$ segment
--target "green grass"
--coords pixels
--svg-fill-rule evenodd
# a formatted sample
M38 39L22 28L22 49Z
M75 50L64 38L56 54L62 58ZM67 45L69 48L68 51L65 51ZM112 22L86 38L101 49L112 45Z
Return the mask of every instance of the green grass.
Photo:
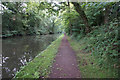
M27 63L27 65L23 67L22 67L20 71L15 74L17 75L13 78L37 78L42 77L46 78L50 76L49 75L52 65L54 61L54 59L58 50L60 44L63 36L62 34L58 39L53 42L52 43L51 45L46 48L48 49L46 49L42 52L37 55L31 62Z
M85 49L87 45L87 41L86 41L83 39L82 39L79 41L77 41L69 37L68 38L68 39L70 43L71 46L76 53L78 64L82 77L83 78L116 78L117 76L116 75L112 70L108 69L102 68L99 66L98 66L97 62L98 62L96 58L93 56L92 56L91 52L87 52Z

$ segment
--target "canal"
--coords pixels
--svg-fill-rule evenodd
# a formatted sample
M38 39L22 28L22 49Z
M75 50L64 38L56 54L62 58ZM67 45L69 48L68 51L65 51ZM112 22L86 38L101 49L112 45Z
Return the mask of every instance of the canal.
M5 78L10 78L14 77L16 72L19 71L20 67L26 65L26 63L34 59L35 56L48 47L51 43L52 42L56 39L58 39L56 38L60 35L56 34L58 35L47 35L31 36L25 36L19 37L7 38L2 40L2 77Z

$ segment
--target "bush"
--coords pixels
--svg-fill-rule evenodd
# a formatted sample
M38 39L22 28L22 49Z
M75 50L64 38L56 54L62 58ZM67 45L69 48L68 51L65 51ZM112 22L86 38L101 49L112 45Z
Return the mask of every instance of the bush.
M118 47L117 49L118 45L118 39L117 41L118 33L118 26L115 25L115 23L111 22L109 26L107 25L99 26L99 28L94 30L90 33L84 38L86 40L87 39L88 44L86 48L88 49L85 49L89 51L93 53L91 54L96 57L98 60L98 65L102 67L105 66L103 67L110 68L114 68L112 67L117 68L118 66L118 58L119 60L118 55L119 57L120 53L118 53Z

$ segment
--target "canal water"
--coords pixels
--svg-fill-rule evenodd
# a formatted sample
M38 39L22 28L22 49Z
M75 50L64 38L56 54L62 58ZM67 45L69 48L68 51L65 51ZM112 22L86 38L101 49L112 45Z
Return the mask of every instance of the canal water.
M19 67L26 65L26 63L32 60L33 60L34 57L49 46L51 43L52 42L56 39L58 39L56 38L60 35L42 35L38 36L30 36L16 37L4 39L2 41L2 77L5 78L10 78L14 77L16 72L21 68Z

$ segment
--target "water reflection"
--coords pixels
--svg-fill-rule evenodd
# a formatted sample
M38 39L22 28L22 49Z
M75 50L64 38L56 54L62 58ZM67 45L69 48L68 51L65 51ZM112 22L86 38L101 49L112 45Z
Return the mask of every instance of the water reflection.
M19 70L21 66L25 65L25 64L33 59L37 54L45 49L51 42L55 40L58 35L45 35L43 36L31 36L17 37L5 39L3 39L2 44L2 55L3 53L2 62L3 63L2 76L4 78L6 78L10 77L9 78L14 76L15 72Z

